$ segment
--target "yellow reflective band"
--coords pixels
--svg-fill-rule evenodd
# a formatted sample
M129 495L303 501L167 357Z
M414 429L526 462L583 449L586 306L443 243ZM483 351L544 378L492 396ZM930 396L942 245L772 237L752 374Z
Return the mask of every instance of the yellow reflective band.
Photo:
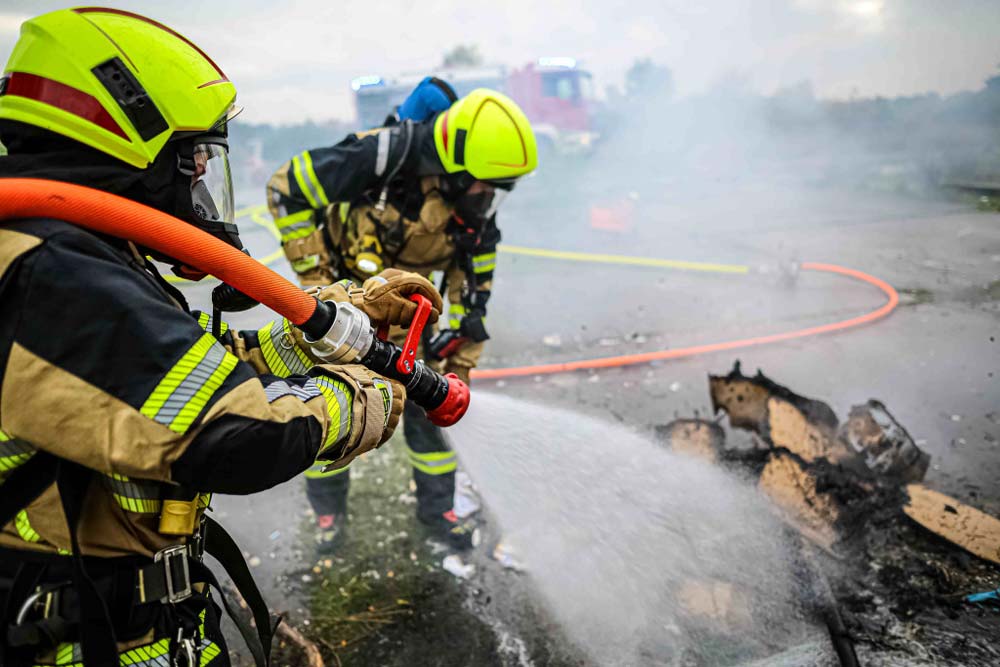
M320 258L319 255L311 255L291 262L291 266L296 273L302 273L318 267Z
M21 510L17 514L14 521L16 529L21 539L27 542L37 542L41 539L39 534L31 527L27 514L25 510Z
M315 209L319 208L319 204L304 179L302 172L300 158L297 156L293 158L292 163L293 173L300 190L306 198L311 208Z
M496 266L496 252L473 256L473 268L475 273L485 273L494 270Z
M349 471L349 466L335 469L325 472L323 470L328 463L329 462L324 462L318 461L305 471L305 477L311 479L321 479L335 476Z
M139 410L142 414L166 426L177 433L185 433L226 378L237 365L238 359L218 343L210 333L205 333L171 368L153 391Z
M292 331L292 325L287 318L282 318L282 328L287 340L291 342L291 351L297 356L303 367L299 374L305 373L306 370L314 365L313 362L299 346L295 341Z
M213 324L211 315L206 312L201 312L198 318L198 322L200 327L207 332L210 332ZM223 334L227 332L230 326L223 320L220 324L220 333Z
M28 444L18 440L13 440L0 443L0 479L6 473L18 467L28 461L36 452L35 448Z
M461 322L461 317L467 313L466 308L461 304L449 304L449 326L453 329L459 329Z
M286 243L293 240L307 237L314 233L317 230L313 224L308 228L296 229L295 231L288 233L282 233L282 242Z
M276 375L280 377L286 377L292 374L290 370L279 355L271 334L273 323L270 323L258 331L258 339L262 354L269 369Z
M82 651L79 643L60 643L56 650L56 660L55 664L59 666L68 666L74 663L82 663Z
M147 480L134 480L124 475L112 473L104 475L104 480L117 504L124 510L137 513L159 514L162 508L160 483Z
M440 475L454 472L457 468L457 458L454 452L440 452L418 453L407 447L408 456L412 466L420 471L430 475Z
M212 493L199 493L198 496L198 510L205 510L209 508L211 503L212 497Z
M163 665L167 664L165 661L158 659L169 654L170 639L164 638L152 644L142 647L138 647L124 652L119 655L119 665L123 667L127 666L144 667L156 665Z
M320 202L324 206L328 206L330 202L314 170L312 160L309 152L305 151L302 155L303 162L306 170L306 174L314 188Z
M329 448L338 442L341 438L349 435L351 428L351 408L354 394L345 382L326 377L317 377L313 380L325 399L330 420L323 449Z
M350 211L350 202L343 202L339 205L338 210L339 216L342 223L346 222Z
M269 369L276 375L280 377L305 374L315 363L297 345L291 330L292 326L286 318L270 323L258 331L258 339L262 354Z
M201 650L200 663L200 667L207 667L221 652L220 647L214 643L210 642L206 645L203 644Z
M313 209L304 209L275 220L275 226L280 230L284 230L306 221L312 222L314 213Z
M131 649L120 653L118 663L119 667L166 667L169 662L169 657L170 642L169 638L163 638L152 644ZM58 645L55 653L56 659L54 665L58 667L84 667L81 647L79 643L63 643ZM207 667L222 653L219 645L204 637L204 611L199 615L201 622L200 659L199 663L200 667ZM35 667L47 667L44 665L35 665Z
M383 400L384 415L383 426L384 428L388 426L388 421L391 414L391 407L393 395L391 385L381 378L373 378L372 382L375 387L379 390Z

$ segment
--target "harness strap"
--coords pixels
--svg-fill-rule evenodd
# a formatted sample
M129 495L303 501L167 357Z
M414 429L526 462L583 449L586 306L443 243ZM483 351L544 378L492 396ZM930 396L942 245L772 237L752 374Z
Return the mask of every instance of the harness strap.
M93 477L92 472L84 467L66 460L59 460L57 466L57 484L70 535L73 565L73 582L79 596L80 612L79 624L81 649L85 663L97 665L116 665L119 657L115 632L107 607L94 582L86 571L78 541L77 530L87 489Z
M282 620L280 616L273 617L248 567L239 547L228 532L216 521L206 515L204 519L205 523L205 551L216 559L220 564L246 602L252 614L256 627L256 635L239 616L234 613L214 574L201 562L195 568L200 574L203 569L205 579L218 589L227 612L237 625L253 656L258 667L267 667L270 663L271 646L275 631Z
M84 467L40 451L5 480L0 495L0 525L5 525L53 483L57 484L70 535L72 548L73 584L79 599L79 632L84 659L90 664L111 665L118 663L116 638L108 609L94 581L86 572L78 543L77 530L87 490L92 479L92 472ZM251 610L256 627L256 632L234 611L213 572L199 560L190 559L192 574L216 589L224 606L245 640L258 667L269 667L273 635L282 618L272 617L237 544L218 522L205 516L205 551L218 560ZM23 563L7 594L7 604L0 611L0 627L6 632L14 623L19 604L36 589L43 567L34 563ZM149 569L145 589L147 599L166 593L166 583L157 576L163 568ZM21 651L15 652L7 638L0 638L0 663L14 667ZM33 636L43 640L51 629L56 637L60 628L36 626ZM22 635L17 639L28 641L29 637Z
M12 521L18 513L41 495L56 479L58 458L44 451L39 451L26 462L15 469L3 483L0 495L0 527Z

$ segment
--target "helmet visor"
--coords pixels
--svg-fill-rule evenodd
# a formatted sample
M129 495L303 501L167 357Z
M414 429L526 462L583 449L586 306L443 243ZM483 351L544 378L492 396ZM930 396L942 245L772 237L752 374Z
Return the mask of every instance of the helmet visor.
M507 197L509 194L509 190L494 188L490 202L484 217L488 220L493 217L502 203Z
M194 172L191 176L191 192L192 204L195 214L205 222L235 223L235 212L231 170L226 147L219 143L196 143L193 150Z

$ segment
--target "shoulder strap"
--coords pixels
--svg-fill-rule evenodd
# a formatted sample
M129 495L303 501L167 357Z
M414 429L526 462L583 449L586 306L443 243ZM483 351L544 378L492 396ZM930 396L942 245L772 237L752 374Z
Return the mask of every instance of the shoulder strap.
M26 462L16 468L0 486L0 527L12 521L19 512L30 504L55 482L58 466L58 459L47 452L39 451Z

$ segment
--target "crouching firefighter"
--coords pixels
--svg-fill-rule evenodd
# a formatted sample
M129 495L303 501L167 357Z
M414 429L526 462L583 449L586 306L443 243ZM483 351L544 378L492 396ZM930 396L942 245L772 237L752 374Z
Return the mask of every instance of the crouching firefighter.
M500 235L495 218L498 206L520 177L533 171L537 163L535 139L529 121L516 103L498 92L480 88L458 101L446 83L428 77L399 109L391 126L353 134L334 146L312 149L295 156L274 174L268 184L268 203L281 237L285 253L303 285L324 285L347 278L369 287L378 280L371 277L385 268L416 272L425 276L442 271L444 283L438 290L448 296L450 328L423 342L423 355L467 381L488 337L485 322ZM458 520L454 512L456 458L439 431L409 402L404 410L404 432L416 485L418 519L433 533L459 551L473 546L474 522ZM345 467L325 474L317 466L306 473L308 496L317 514L320 551L335 549L344 534L350 472Z
M342 465L388 439L402 411L405 388L358 365L319 365L301 334L283 319L255 331L236 331L188 309L183 296L159 275L148 254L173 265L176 273L196 279L198 270L130 242L49 217L0 220L0 467L0 663L6 667L30 665L229 665L228 652L221 633L217 577L202 563L203 551L219 559L251 608L256 627L237 621L257 665L267 665L274 623L234 542L206 513L213 493L250 494L290 479L320 460ZM80 184L170 213L185 231L188 223L239 249L226 143L226 122L232 113L236 90L221 71L195 44L157 22L117 9L81 8L57 11L25 22L0 84L0 138L10 154L0 158L0 177L31 177L53 180L53 191ZM407 325L415 307L408 297L419 293L441 307L432 284L413 274L385 278L378 293L361 295L360 306L381 324Z

